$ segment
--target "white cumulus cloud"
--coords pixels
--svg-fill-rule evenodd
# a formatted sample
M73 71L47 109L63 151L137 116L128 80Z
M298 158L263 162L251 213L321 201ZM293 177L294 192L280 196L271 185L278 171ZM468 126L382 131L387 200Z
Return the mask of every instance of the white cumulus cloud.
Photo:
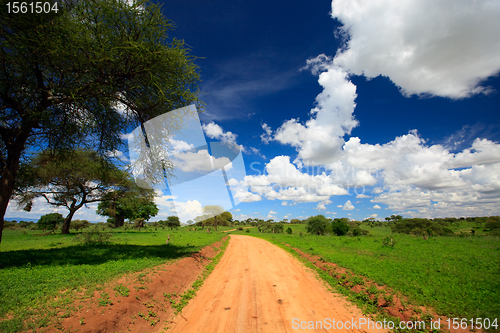
M342 209L345 210L352 210L356 208L352 205L352 204L350 200L347 200Z
M348 41L344 49L335 56L334 64L353 74L374 78L380 75L388 77L398 86L405 95L424 94L455 98L461 98L483 92L488 92L488 88L481 86L481 81L500 72L500 46L498 35L500 28L500 2L487 0L472 1L468 0L403 0L333 0L331 15L343 24L342 32Z

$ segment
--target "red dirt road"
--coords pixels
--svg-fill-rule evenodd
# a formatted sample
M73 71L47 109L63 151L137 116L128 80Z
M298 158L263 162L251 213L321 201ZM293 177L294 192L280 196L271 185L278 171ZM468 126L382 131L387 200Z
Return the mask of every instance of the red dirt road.
M312 332L383 332L384 330L370 330L367 326L359 327L360 320L363 316L360 310L346 301L338 295L331 292L307 269L296 259L284 250L264 240L248 236L233 235L222 259L199 291L197 295L183 311L181 315L175 318L168 332L181 333L201 332L205 333L250 332L270 332L274 333L307 331ZM332 322L326 318L349 323L349 327L354 320L359 329L321 329L318 323L317 330L308 325L320 321L327 324Z

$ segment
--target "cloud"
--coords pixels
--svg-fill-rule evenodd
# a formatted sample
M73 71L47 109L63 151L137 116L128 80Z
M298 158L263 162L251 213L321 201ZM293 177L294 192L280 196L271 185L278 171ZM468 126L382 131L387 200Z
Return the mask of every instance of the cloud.
M120 133L120 139L125 140L123 141L128 141L130 136L133 133Z
M328 200L326 200L322 202L319 202L317 206L313 209L320 210L326 210L326 205L328 205L332 203L332 201Z
M347 200L342 209L345 210L353 210L355 208L352 204L350 200Z
M378 186L372 189L371 193L375 195L371 201L388 205L389 209L412 216L436 217L451 216L481 216L498 214L498 204L500 200L500 144L484 139L477 138L470 147L456 153L451 152L441 145L427 145L415 130L383 145L362 144L359 138L352 137L344 146L343 163L354 168L364 165L370 165L376 167Z
M184 141L180 140L170 139L171 146L172 150L172 154L177 154L177 153L186 151L195 148L193 144L190 144Z
M176 201L172 201L172 196L168 195L162 195L160 196L156 196L154 200L159 209L159 214L154 218L157 220L165 219L169 216L178 216L183 223L189 220L193 220L194 218L203 214L202 204L196 200L189 200L186 202L182 202Z
M364 194L359 194L355 197L359 199L362 198L370 198L372 197Z
M255 176L246 176L239 186L248 187L251 192L270 200L280 200L298 202L326 202L333 195L344 195L348 193L345 189L335 184L332 178L325 174L317 175L311 175L301 172L295 165L291 163L289 156L276 156L265 166L267 174Z
M263 123L262 126L264 132L260 137L263 143L268 144L272 139L272 131L270 127L265 123Z
M433 0L411 0L402 2L398 0L333 0L331 16L344 24L340 32L347 41L342 50L335 56L334 64L341 67L347 72L372 78L382 75L390 78L406 96L426 94L454 98L463 98L479 93L489 93L489 88L480 85L481 81L498 73L500 69L500 43L498 43L498 31L500 31L500 4L495 1L466 1L446 0L437 2Z
M123 162L129 162L129 160L122 151L118 150L112 150L114 151L110 151L106 152L106 155L110 157L113 157Z
M374 209L380 209L382 208L378 205L374 205L373 208Z
M237 135L229 131L225 132L223 130L221 127L213 122L210 122L210 123L202 125L203 130L208 137L214 139L220 140L224 142L236 143L236 139Z
M217 158L210 156L207 150L200 150L195 152L191 151L176 154L172 160L175 167L180 169L185 172L198 172L205 173L213 171L215 169L219 169L223 167L227 170L231 169L232 165L231 161L227 157L223 157Z
M334 161L344 143L343 136L350 133L352 129L359 124L353 117L356 95L356 86L349 80L348 75L343 69L332 64L332 60L324 55L320 55L316 58L308 60L308 67L314 74L324 70L319 75L318 82L324 89L316 98L316 106L311 111L311 117L304 125L296 119L291 119L285 122L276 130L273 139L283 144L288 144L296 147L298 158L310 165L318 165Z

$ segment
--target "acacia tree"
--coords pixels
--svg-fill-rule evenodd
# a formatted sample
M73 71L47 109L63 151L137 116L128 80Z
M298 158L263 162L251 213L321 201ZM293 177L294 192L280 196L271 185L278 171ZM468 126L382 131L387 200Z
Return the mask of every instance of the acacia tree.
M120 134L130 125L136 126L166 112L197 102L199 74L183 41L168 38L167 32L173 28L173 23L163 17L159 7L147 1L95 0L58 0L59 11L38 15L21 14L17 15L8 14L6 10L0 11L0 243L6 210L13 191L20 164L30 152L40 148L58 150L83 145L94 148L101 154L117 149L121 144Z
M220 215L225 212L224 208L219 205L207 205L202 208L204 213L204 215L206 215L214 219L213 223L215 230L216 231L217 231L218 219L219 219L218 215Z
M168 216L167 219L166 223L167 227L171 228L171 231L173 228L177 228L181 226L180 220L178 216Z
M99 204L96 212L100 215L107 216L113 219L115 228L123 226L125 219L133 220L134 219L141 219L146 221L157 214L159 210L154 202L154 191L149 189L140 188L134 183L130 182L129 186L123 188L118 190L107 193Z
M77 210L90 203L101 201L110 190L127 186L131 182L126 172L119 169L99 156L96 152L87 150L77 150L63 154L55 155L49 152L40 152L30 164L21 168L18 179L18 186L15 197L20 206L24 206L26 210L31 211L33 200L40 197L45 199L48 204L65 207L69 212L64 220L61 233L65 235L69 233L71 221Z
M42 229L44 230L48 228L49 228L53 231L56 229L57 225L64 222L64 219L62 215L58 213L50 213L40 217L39 221L37 223L38 229Z

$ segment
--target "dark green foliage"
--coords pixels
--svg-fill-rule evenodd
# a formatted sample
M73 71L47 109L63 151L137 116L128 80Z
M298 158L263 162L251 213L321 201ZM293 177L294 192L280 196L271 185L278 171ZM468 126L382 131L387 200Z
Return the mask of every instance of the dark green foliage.
M74 229L78 231L82 229L86 228L90 226L90 222L87 220L73 220L71 226Z
M151 217L156 216L159 210L154 202L154 191L152 190L141 188L131 181L130 181L127 186L115 191L107 193L99 204L96 212L100 215L111 217L115 228L123 226L125 219L133 220L137 219L141 219L145 221L149 220Z
M332 221L331 227L333 232L334 233L339 236L342 236L347 234L349 230L348 218L337 218Z
M391 215L390 217L386 217L385 220L389 222L392 222L401 220L404 218L400 215Z
M41 216L37 224L38 228L38 229L45 230L49 229L51 230L55 230L58 224L62 224L64 221L64 219L62 215L58 213L52 213Z
M167 219L167 227L171 228L171 229L180 227L181 223L180 222L179 217L175 216L169 216Z
M355 221L351 221L347 222L348 226L349 226L349 230L346 235L352 236L356 236L367 235L368 233L368 231L360 228L361 222Z
M485 225L487 230L492 231L496 229L500 229L500 217L498 216L494 216L490 217L486 220Z
M262 221L257 224L259 232L266 233L283 233L284 228L282 223L266 222Z
M328 219L322 215L316 215L318 216L311 217L307 220L306 232L317 235L323 235L326 233L328 225Z
M8 14L4 5L0 13L0 130L0 181L0 241L4 214L13 191L20 164L27 158L33 147L43 147L54 152L83 146L95 149L102 155L119 148L122 143L120 136L126 129L147 121L172 110L197 102L199 74L188 49L181 40L169 39L168 32L173 29L174 23L164 18L159 6L147 1L134 2L103 0L86 0L82 1L59 1L59 11L36 15L24 14ZM175 131L177 124L164 124Z
M434 221L426 219L416 218L412 219L405 219L394 222L391 226L393 232L410 234L417 235L437 236L438 235L444 236L445 235L453 235L453 231L449 227L449 222L443 221Z
M273 227L272 228L274 233L283 233L284 229L284 227L282 223L273 223Z
M288 234L292 234L293 231L292 230L289 226L286 230L286 231Z

